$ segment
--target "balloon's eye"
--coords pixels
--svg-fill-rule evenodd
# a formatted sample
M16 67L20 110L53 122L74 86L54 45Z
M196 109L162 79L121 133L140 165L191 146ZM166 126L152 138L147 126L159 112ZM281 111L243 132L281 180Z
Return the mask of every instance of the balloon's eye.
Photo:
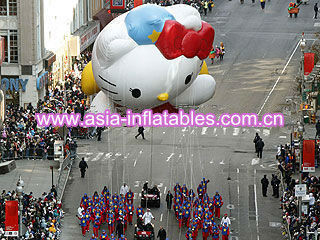
M133 97L135 98L139 98L141 95L141 91L138 89L130 89L131 92Z
M186 77L185 82L186 85L189 84L192 78L193 73L190 74Z

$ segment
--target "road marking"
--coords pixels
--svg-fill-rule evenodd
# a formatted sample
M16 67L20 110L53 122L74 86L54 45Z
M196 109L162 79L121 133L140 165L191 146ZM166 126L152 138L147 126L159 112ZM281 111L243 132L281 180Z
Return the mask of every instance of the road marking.
M260 167L265 168L264 165L261 164Z
M259 164L260 159L259 158L255 158L253 160L252 158L252 163L250 164L255 165Z
M213 135L216 134L217 128L214 128Z
M165 134L165 132L162 133Z
M121 156L122 154L118 152L114 155L117 157Z
M161 212L160 221L161 222L162 222L163 214Z
M136 158L134 162L134 168L136 166L137 160Z
M297 44L293 52L289 58L287 62L282 71L277 80L274 84L272 88L266 98L258 113L259 116L261 112L265 106L274 90L278 83L280 79L287 67L291 60L299 45L301 41L301 39Z
M79 155L93 155L93 153L91 152L88 153L88 152L84 153L76 153Z
M314 22L314 27L320 27L320 22L316 22L315 24Z
M266 136L270 135L270 129L263 129L263 135Z
M271 165L267 165L270 167L277 165L278 164L269 164Z
M187 131L187 127L185 127L182 129L182 133L183 132Z
M131 153L127 153L124 157L126 159L129 155Z
M203 127L202 130L201 135L205 135L208 128L209 127Z
M135 181L135 183L134 187L139 187L139 185L140 181Z
M190 134L194 134L194 129L193 129Z
M241 128L234 128L233 131L233 136L235 136L239 135L240 129Z
M241 172L240 171L238 167L237 169L237 173Z
M226 128L224 126L223 130L223 134L226 135Z
M210 164L213 164L213 161L210 161Z
M284 139L288 138L286 137L288 136L279 136L279 138Z
M283 225L279 222L269 222L269 226L272 227L280 227Z
M140 150L139 154L142 154L143 152L143 150Z
M159 188L163 187L163 183L161 183L158 185L158 189Z
M104 153L99 152L97 155L98 156L96 156L91 160L92 162L97 161L102 157Z
M171 158L174 154L175 153L171 153L171 155L167 158L166 162L169 162Z
M254 169L254 192L255 202L256 216L256 220L257 236L257 240L259 240L259 221L258 210L257 195L256 177L256 169Z
M223 159L220 163L222 165L224 165L225 164Z
M183 157L182 156L182 154L179 154L179 158Z
M110 152L106 154L105 157L107 159L108 159L113 155L112 152Z
M164 195L166 193L167 187L165 187L164 190Z

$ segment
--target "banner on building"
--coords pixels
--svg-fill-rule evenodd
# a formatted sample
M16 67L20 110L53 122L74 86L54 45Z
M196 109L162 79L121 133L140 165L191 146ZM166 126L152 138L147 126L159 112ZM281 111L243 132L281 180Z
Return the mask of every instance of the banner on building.
M139 6L143 4L143 0L134 0L134 8Z
M304 75L309 75L313 69L314 67L314 53L304 53Z
M59 157L63 156L63 140L55 140L54 145L54 153L55 159L57 158L61 158Z
M126 11L126 0L110 0L110 7L111 13L122 13Z
M5 236L8 237L17 237L18 235L19 228L18 207L18 201L6 201L5 204Z
M303 167L302 171L305 172L315 172L315 140L304 140L303 143L303 163L302 167Z

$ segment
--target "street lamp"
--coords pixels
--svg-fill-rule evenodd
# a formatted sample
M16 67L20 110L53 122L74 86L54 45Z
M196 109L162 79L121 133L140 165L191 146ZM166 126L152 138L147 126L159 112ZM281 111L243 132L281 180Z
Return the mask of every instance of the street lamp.
M18 179L16 190L19 200L19 239L22 239L22 213L23 209L22 200L23 196L24 182L21 178L21 176L19 176L19 181Z
M300 150L299 167L299 184L302 184L302 170L303 152L303 137L304 127L302 123L303 122L298 122L298 129L300 144ZM301 218L302 208L302 197L299 197L299 218Z

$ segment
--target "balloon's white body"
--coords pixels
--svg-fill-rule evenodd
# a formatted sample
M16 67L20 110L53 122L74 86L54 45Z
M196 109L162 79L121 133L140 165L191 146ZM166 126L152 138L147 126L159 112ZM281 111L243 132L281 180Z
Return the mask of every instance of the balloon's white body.
M136 111L140 111L144 109L150 109L168 102L177 107L186 106L194 106L199 105L209 100L213 96L216 84L212 76L206 74L200 75L199 74L203 62L197 56L192 58L187 58L183 56L170 60L165 58L155 45L138 45L128 34L126 26L124 21L127 13L125 13L115 19L104 28L97 38L93 48L92 59L92 68L95 80L101 90L92 103L92 112L104 112L105 108L110 108L114 103ZM197 31L201 29L201 19L197 10L187 5L176 5L164 8L175 17L175 19L189 29L193 29ZM164 101L159 100L158 96L163 93L168 94L168 99ZM188 75L191 75L191 81L186 84L185 81Z

